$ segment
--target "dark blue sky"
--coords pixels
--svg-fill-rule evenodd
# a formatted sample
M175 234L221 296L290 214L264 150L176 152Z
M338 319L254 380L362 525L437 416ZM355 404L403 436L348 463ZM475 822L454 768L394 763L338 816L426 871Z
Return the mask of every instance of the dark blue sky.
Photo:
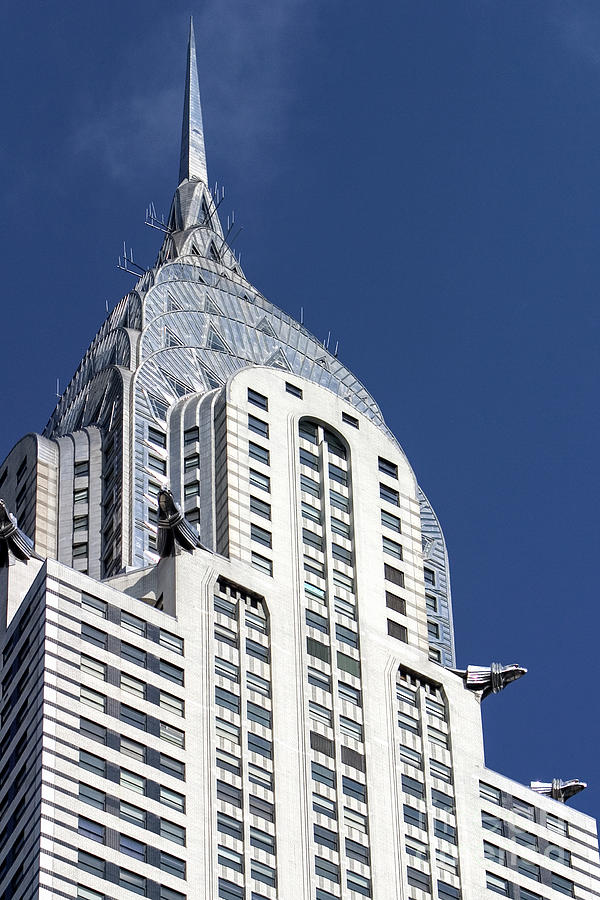
M233 207L244 229L238 244L247 276L268 298L305 322L315 334L339 342L339 355L374 394L441 518L451 557L459 663L518 662L531 670L526 678L484 704L488 764L518 780L580 777L591 784L572 804L594 815L600 798L597 575L598 533L598 306L600 223L600 7L596 0L455 0L451 3L386 0L376 4L311 0L165 2L42 3L25 0L3 9L1 182L2 372L0 460L23 433L42 429L52 410L57 376L64 388L106 312L133 284L115 265L124 238L146 265L154 260L160 236L142 224L148 201L166 213L176 184L188 15L195 17L210 176L226 186L225 214Z

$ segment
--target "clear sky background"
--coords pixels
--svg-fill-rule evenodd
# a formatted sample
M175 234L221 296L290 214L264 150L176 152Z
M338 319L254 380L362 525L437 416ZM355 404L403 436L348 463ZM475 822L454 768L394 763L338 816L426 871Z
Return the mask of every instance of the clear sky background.
M24 433L42 430L55 404L56 377L63 390L109 308L133 286L132 278L115 268L124 238L142 264L153 263L161 237L142 223L149 200L166 215L177 180L188 15L194 13L210 177L226 185L225 215L233 208L244 230L237 243L248 278L273 302L304 322L318 336L339 343L339 355L375 396L442 521L450 553L459 665L517 662L529 668L528 676L483 704L488 764L521 782L579 777L591 786L571 804L594 815L600 809L600 724L598 714L598 300L600 229L600 11L598 0L384 0L369 4L352 0L213 0L80 3L23 1L2 9L1 263L0 460Z

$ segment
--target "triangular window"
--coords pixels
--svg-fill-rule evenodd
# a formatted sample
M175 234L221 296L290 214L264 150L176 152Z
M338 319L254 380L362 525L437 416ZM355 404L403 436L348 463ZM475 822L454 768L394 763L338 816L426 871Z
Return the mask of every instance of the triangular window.
M205 297L205 311L212 315L222 315L222 312L214 300L207 294Z
M257 324L256 328L266 334L272 337L277 337L276 333L273 327L267 318L263 316L263 319Z
M168 328L165 328L165 343L166 347L179 347L184 346L183 341Z
M201 206L202 216L202 224L207 225L211 225L211 216L207 202L205 197L203 197Z
M153 414L156 418L162 421L166 421L168 408L168 404L163 400L148 392L147 396L150 407Z
M209 247L209 254L212 259L216 262L220 262L221 258L219 253L214 243L211 240Z
M176 396L181 397L194 392L194 389L180 381L173 376L161 369L160 371L166 382Z
M211 326L209 329L207 345L208 348L219 352L230 353L229 349L220 335L215 328Z
M200 252L195 244L193 243L191 248L192 254L200 256L201 255Z
M201 371L204 378L209 389L215 389L221 387L222 383L213 372L204 366L200 366Z
M291 372L292 368L284 352L281 348L278 348L265 363L265 365L272 367L284 369L285 370Z
M169 292L167 295L167 302L166 307L167 311L180 310L182 309L182 307L178 300L176 300Z

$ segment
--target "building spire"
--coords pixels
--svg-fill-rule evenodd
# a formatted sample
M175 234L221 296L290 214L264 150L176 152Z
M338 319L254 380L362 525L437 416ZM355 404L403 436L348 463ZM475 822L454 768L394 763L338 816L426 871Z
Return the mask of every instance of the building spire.
M179 183L189 179L197 179L208 185L201 105L197 67L193 20L190 16L190 29L187 59L187 66L181 144Z

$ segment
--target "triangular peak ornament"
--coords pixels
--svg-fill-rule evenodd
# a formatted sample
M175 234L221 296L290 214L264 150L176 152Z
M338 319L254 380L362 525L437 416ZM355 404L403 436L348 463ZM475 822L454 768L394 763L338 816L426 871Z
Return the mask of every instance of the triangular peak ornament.
M292 367L284 351L280 347L271 354L271 355L264 363L265 366L279 368L292 373Z
M265 315L256 326L256 329L272 337L277 339L278 336L269 320Z
M199 363L199 368L203 378L209 390L220 388L222 386L223 382L219 380L217 376L205 365Z
M222 311L214 299L207 293L204 300L204 311L212 315L222 316L223 312Z
M214 325L211 324L208 329L207 344L207 348L213 350L233 355L232 352Z

